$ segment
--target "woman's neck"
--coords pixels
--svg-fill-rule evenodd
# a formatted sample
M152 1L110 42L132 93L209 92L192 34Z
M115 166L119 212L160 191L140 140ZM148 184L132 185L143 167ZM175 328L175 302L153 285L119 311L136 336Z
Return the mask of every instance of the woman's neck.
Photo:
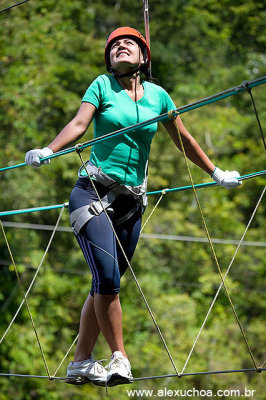
M141 86L140 75L141 74L137 73L132 76L122 77L115 77L122 88L128 91L134 91L139 90Z
M121 77L123 78L116 77L117 80L119 84L126 92L133 101L137 101L141 99L143 97L144 93L144 88L140 80L140 74L136 74L136 75L128 77Z

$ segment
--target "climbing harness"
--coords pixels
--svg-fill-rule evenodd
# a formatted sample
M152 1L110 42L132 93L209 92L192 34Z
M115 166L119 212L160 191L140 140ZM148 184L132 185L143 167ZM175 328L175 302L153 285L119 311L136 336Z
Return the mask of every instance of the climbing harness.
M147 186L147 178L145 178L142 184L134 187L120 184L104 173L89 160L85 165L86 171L83 165L78 172L78 176L83 179L88 179L88 173L90 178L95 180L105 187L109 189L106 195L99 200L93 202L89 205L83 206L73 211L70 215L70 220L74 233L78 234L83 226L95 216L100 215L105 209L110 216L113 212L112 205L119 195L133 196L136 201L136 205L124 215L113 222L118 225L124 222L128 219L140 208L143 214L147 204L147 198L146 194Z

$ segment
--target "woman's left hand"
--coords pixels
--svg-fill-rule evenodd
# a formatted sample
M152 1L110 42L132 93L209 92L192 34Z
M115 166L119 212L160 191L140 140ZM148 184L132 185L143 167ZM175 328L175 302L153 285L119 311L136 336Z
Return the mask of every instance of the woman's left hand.
M224 171L216 167L211 176L214 181L219 185L224 187L228 189L242 185L242 181L241 181L236 178L240 177L240 176L239 172L235 171L227 171L229 170Z

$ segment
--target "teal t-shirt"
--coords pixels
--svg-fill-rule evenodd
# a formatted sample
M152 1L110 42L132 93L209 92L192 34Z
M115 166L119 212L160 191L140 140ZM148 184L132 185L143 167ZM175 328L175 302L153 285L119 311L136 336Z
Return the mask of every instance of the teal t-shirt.
M143 81L144 93L142 98L136 102L131 99L126 92L112 75L105 74L98 77L94 80L87 90L81 102L88 102L94 105L97 109L94 116L94 137L97 138L108 133L139 123L158 116L172 109L176 108L174 102L163 88L150 82ZM154 123L145 127L139 128L133 131L113 137L96 144L92 147L90 161L114 180L125 185L136 186L142 183L145 177L145 171L147 162L149 155L151 142L157 130L158 123Z

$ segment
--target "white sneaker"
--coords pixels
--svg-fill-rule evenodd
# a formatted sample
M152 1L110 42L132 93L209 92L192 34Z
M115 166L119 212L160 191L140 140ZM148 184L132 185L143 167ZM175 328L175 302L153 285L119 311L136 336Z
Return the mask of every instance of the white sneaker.
M81 362L77 365L76 363L70 362L67 369L67 375L65 379L66 383L77 385L81 385L90 382L98 386L106 386L107 372L104 367L91 356L90 359Z
M112 354L111 359L110 363L106 366L107 372L108 370L107 377L107 385L110 386L115 386L115 385L131 383L133 382L133 377L131 371L131 366L129 360L125 357L123 355L120 351L116 351Z

